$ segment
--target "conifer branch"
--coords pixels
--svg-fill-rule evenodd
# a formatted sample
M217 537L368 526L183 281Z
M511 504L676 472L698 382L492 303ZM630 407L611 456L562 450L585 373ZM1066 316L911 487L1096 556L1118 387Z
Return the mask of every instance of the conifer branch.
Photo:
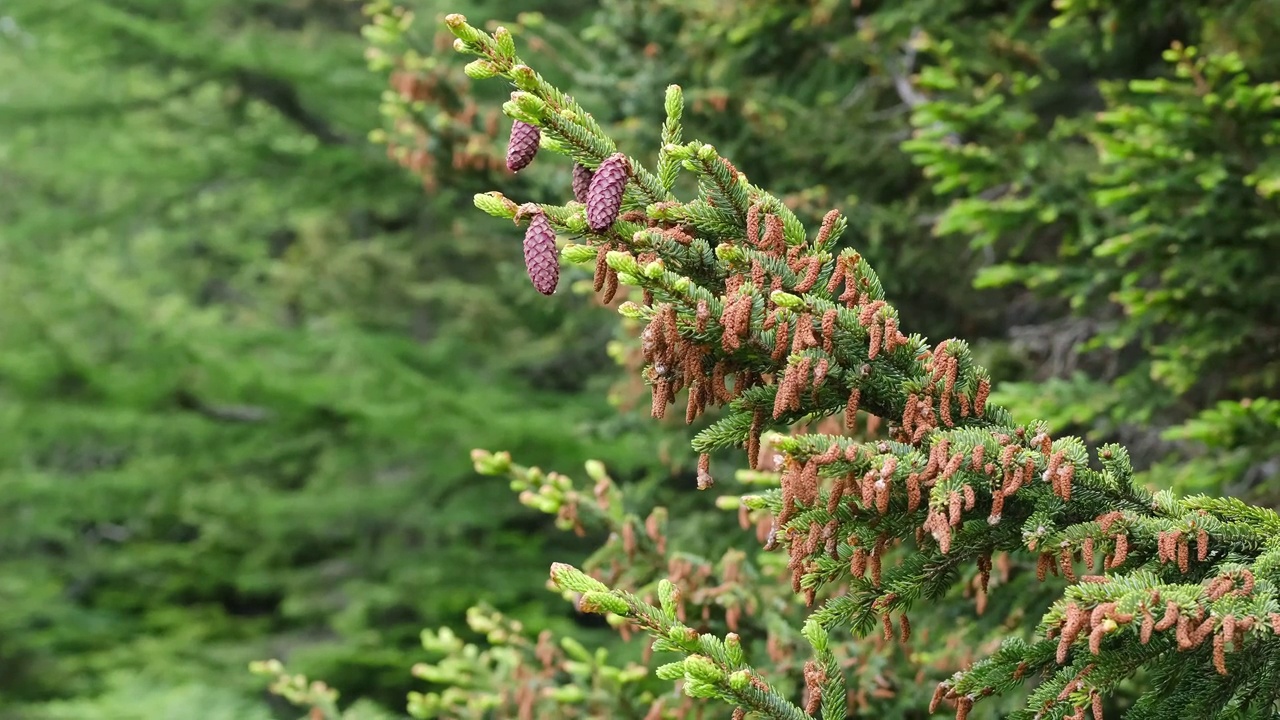
M863 636L947 589L961 564L976 563L985 585L994 552L1011 552L1037 559L1039 577L1060 573L1074 584L1040 621L1041 638L1029 643L1012 638L994 655L941 684L933 702L953 702L959 719L981 698L1005 692L1035 674L1050 673L1018 718L1077 717L1141 669L1174 681L1189 665L1204 671L1181 691L1146 695L1138 705L1152 718L1171 708L1214 714L1226 706L1260 711L1276 699L1276 688L1231 667L1254 668L1280 657L1280 609L1275 578L1280 571L1280 515L1232 500L1153 494L1134 484L1128 453L1116 444L1090 451L1078 437L1052 437L1044 423L1017 423L1006 409L987 403L992 381L961 339L932 344L905 332L874 271L854 249L835 252L835 239L847 224L834 209L812 235L778 198L756 187L706 143L680 143L679 88L669 91L657 176L631 157L626 189L587 197L587 212L627 210L609 229L591 232L580 203L541 207L556 228L575 237L562 256L571 262L596 263L596 288L611 297L618 284L642 290L642 301L623 303L621 314L648 322L641 338L654 417L662 417L679 393L686 393L688 422L716 406L724 415L692 441L702 454L740 447L755 468L764 432L830 416L842 417L851 431L865 413L889 421L889 440L867 441L823 432L783 438L774 445L784 461L780 488L743 498L748 507L775 515L777 545L788 550L793 589L813 605L820 588L847 585L848 592L825 603L811 617L815 685L843 693L843 681L816 639L844 626ZM686 679L686 689L780 718L813 716L818 707L801 709L750 680L750 672L709 640L676 624L663 612L561 565L554 568L557 584L584 593L583 606L631 618L689 657L665 673ZM505 76L519 89L504 109L514 120L542 126L580 163L599 162L616 147L584 110L519 61L503 29L488 36L455 14L448 19L461 51L483 57L472 76ZM699 196L681 203L669 192L678 169L695 174ZM475 203L492 214L519 218L515 203L484 194ZM914 548L897 566L882 567L887 549Z
M761 674L747 664L738 636L732 633L723 640L710 634L699 633L676 619L677 590L673 584L664 580L659 585L660 607L655 607L624 591L613 590L571 566L556 563L551 570L552 581L559 589L582 594L579 606L584 612L611 613L631 620L655 637L654 650L682 653L686 659L661 666L657 671L658 677L668 680L683 680L683 690L688 696L698 698L717 698L765 717L780 720L809 720L810 716L762 679ZM818 628L810 632L822 640L825 649L825 633Z

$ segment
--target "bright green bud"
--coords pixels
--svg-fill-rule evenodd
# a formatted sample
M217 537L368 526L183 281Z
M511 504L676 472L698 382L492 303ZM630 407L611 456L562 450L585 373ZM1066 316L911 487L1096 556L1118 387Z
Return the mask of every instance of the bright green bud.
M598 483L609 481L610 479L607 473L605 466L601 461L592 459L585 462L585 469L590 479Z
M718 156L715 149L711 144L702 144L697 150L697 157L705 162L714 162Z
M564 221L565 229L572 234L585 234L588 230L588 226L584 213L576 213L567 216Z
M496 618L485 613L478 607L472 607L467 610L466 615L466 619L469 627L477 633L485 633L494 630L497 626Z
M722 243L716 246L715 253L717 258L726 263L739 263L744 261L745 257L740 248L735 245L728 243Z
M798 309L804 306L803 299L795 295L779 290L771 292L770 298L775 305L790 309Z
M469 25L466 20L465 16L456 13L445 16L445 23L456 37L463 42L475 44L480 42L484 36L481 31Z
M701 655L692 655L685 659L686 678L692 678L710 684L725 682L726 676L722 669L711 659Z
M652 204L646 207L646 215L650 218L659 220L670 219L671 215L670 208L665 206L661 206ZM668 144L667 148L677 148L678 146Z
M736 510L742 505L741 498L734 496L720 496L715 499L715 504L718 509L725 510Z
M424 694L416 692L410 692L408 696L408 705L407 709L410 715L416 718L424 719L438 717L442 708L441 697L437 693Z
M630 609L626 601L606 591L585 592L579 606L583 612L599 614L612 613L622 616L630 614Z
M554 563L551 567L550 575L552 580L559 589L583 593L607 593L609 589L602 583L570 565L562 563Z
M643 285L640 275L627 272L618 272L618 280L620 284L628 286L639 286Z
M731 688L735 691L740 692L746 689L750 684L750 675L748 671L744 670L740 670L732 673L728 677L728 682Z
M537 124L541 124L541 120L546 116L548 109L547 105L542 99L531 93L527 92L518 92L513 94L512 99L525 114L539 121Z
M561 502L557 498L544 496L526 489L525 492L520 493L520 499L521 505L526 505L534 509L549 515L557 515L561 506ZM567 528L560 528L563 530L569 530L573 529L573 524L571 520Z
M563 493L572 490L572 482L570 478L560 473L551 473L548 479L555 488Z
M655 280L662 278L662 277L665 272L665 264L659 259L647 264L644 269L644 274L647 278Z
M279 660L275 659L264 661L255 661L250 663L250 672L259 675L281 675L284 671L284 666Z
M633 233L632 238L632 245L637 248L648 248L652 247L654 243L654 239L658 234L648 229L642 229Z
M591 662L591 655L583 645L574 638L566 636L561 639L560 644L562 648L571 658L584 662Z
M660 679L669 681L682 679L686 676L685 663L683 660L658 666L654 674Z
M565 246L561 252L561 256L568 262L572 264L584 264L592 262L596 259L598 252L596 248L583 244L574 244L572 243Z
M541 125L541 119L527 112L514 100L510 100L502 104L503 114L512 119L534 125Z
M648 669L644 666L633 663L626 668L622 670L618 677L618 681L623 684L638 682L642 680L648 676Z
M665 98L664 107L667 117L673 120L679 120L682 114L684 100L683 99L682 89L679 85L673 84L668 86Z
M496 42L499 51L502 56L508 59L514 59L515 55L515 46L513 37L508 29L500 26L494 30L493 36Z
M659 581L657 590L662 611L666 615L668 619L673 620L676 618L676 610L680 597L680 590L669 580L665 578Z
M724 644L726 651L727 658L732 665L740 665L745 663L745 657L740 638L736 633L730 633L725 636Z
M478 80L489 79L495 77L498 73L497 68L491 62L484 60L475 60L464 66L464 73L470 78Z
M742 502L750 509L755 510L762 510L767 508L767 501L763 496L751 495L741 497Z
M471 454L474 468L478 474L493 476L505 474L510 470L512 465L510 452L491 453L482 449L474 449Z
M697 679L687 678L683 686L683 689L686 695L693 698L708 699L719 697L719 691L715 685L703 682Z
M435 632L428 630L423 630L420 636L424 649L435 653L446 654L453 654L461 651L464 646L463 641L455 635L450 628L444 627Z
M816 619L810 618L805 623L802 629L802 634L813 647L817 653L827 653L829 637L827 631Z
M537 90L539 84L536 72L528 66L524 65L517 65L512 68L512 79L517 88L529 92L533 92Z
M681 277L672 283L671 287L673 291L683 294L688 292L693 282L687 277Z
M628 301L621 304L618 309L619 314L627 318L638 320L644 318L644 310L641 305Z
M624 272L635 275L640 274L639 264L633 256L628 253L621 251L609 251L606 256L606 262L610 268L620 273Z
M498 192L493 192L476 194L473 199L474 205L483 212L492 216L507 219L513 219L519 206Z

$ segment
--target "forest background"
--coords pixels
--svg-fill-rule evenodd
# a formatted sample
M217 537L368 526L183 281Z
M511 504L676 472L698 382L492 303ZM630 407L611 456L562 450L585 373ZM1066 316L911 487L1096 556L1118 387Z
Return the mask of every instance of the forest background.
M780 193L808 222L839 206L851 219L847 239L880 271L889 297L926 337L965 337L998 380L998 401L1064 432L1126 443L1150 486L1229 494L1274 507L1280 466L1280 302L1276 93L1280 16L1269 2L750 1L408 1L424 60L409 77L370 67L361 5L343 0L21 0L0 5L0 544L0 718L184 717L258 719L291 712L244 669L251 660L274 656L394 715L423 683L407 670L423 658L422 628L464 625L466 609L483 602L531 627L579 637L588 647L615 642L609 629L582 619L544 587L548 562L585 557L603 538L568 534L471 466L470 449L508 450L522 463L571 473L599 458L635 504L667 506L675 533L750 549L759 543L695 487L696 465L680 418L651 422L643 388L624 380L630 336L612 311L589 298L590 275L568 270L555 297L538 296L524 275L518 231L471 210L471 194L496 188L528 200L560 200L568 183L564 167L506 173L500 89L470 87L438 19L450 11L507 25L549 78L570 89L624 145L654 148L667 84L686 88L686 133L712 142L756 183ZM409 143L380 112L411 101L422 129ZM967 603L953 618L976 623L977 610Z

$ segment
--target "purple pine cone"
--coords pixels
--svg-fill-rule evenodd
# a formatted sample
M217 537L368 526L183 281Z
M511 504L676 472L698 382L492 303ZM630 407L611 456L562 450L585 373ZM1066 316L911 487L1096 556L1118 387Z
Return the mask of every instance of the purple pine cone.
M575 199L580 202L586 203L588 190L594 173L586 167L576 162L573 167L572 180L572 188Z
M603 161L591 179L585 200L588 225L593 232L603 232L612 226L619 213L626 184L629 178L631 170L629 161L624 153L616 153Z
M527 228L523 244L524 257L529 276L536 290L546 296L554 293L558 284L559 274L559 267L555 242L555 234L545 214L538 212L532 218Z
M513 125L506 155L506 164L508 169L513 172L517 172L528 166L533 160L539 148L540 136L540 128L520 121L515 121Z

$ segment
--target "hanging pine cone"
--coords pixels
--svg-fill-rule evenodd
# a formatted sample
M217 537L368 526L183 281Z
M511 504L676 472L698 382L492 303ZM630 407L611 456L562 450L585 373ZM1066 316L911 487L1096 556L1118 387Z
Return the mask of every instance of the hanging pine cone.
M576 162L573 167L572 182L572 188L575 199L580 202L586 203L588 190L593 176L592 170Z
M588 225L593 232L602 232L608 229L618 217L622 201L624 190L631 171L629 160L624 153L616 153L605 160L599 167L590 181L586 199Z
M523 244L524 257L529 276L536 290L546 296L555 293L559 277L559 267L555 243L555 235L545 214L540 212L534 214L527 228Z
M514 121L506 155L506 164L508 169L513 172L517 172L528 166L533 160L539 148L540 136L540 128L520 121Z

